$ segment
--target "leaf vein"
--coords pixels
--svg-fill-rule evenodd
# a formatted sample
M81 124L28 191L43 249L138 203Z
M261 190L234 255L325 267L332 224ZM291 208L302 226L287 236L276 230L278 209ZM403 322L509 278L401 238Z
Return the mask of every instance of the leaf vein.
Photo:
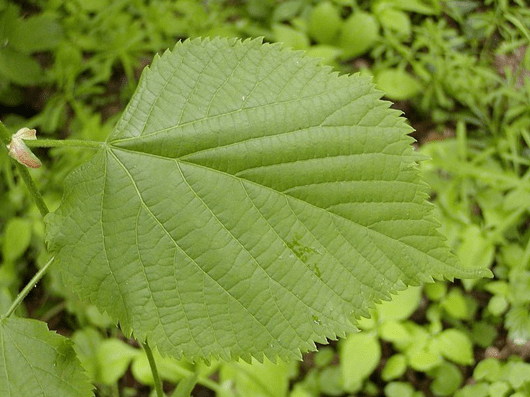
M114 154L112 154L115 159L126 172L128 175L136 191L138 196L141 203L152 217L159 225L162 229L173 242L176 248L186 256L206 277L210 279L216 284L231 298L236 302L252 317L256 320L271 337L273 337L270 333L265 324L262 323L253 313L249 312L247 308L234 296L228 291L216 280L208 273L202 269L200 265L192 258L188 254L186 251L182 249L169 233L169 232L160 221L152 212L149 207L145 202L142 197L140 192L134 181L134 179L125 166ZM195 191L190 187L190 190L202 201ZM185 178L177 163L177 167L180 171L184 181L185 181ZM209 207L205 205L210 211Z
M287 100L260 105L258 105L251 107L241 108L223 113L213 116L206 116L199 119L189 121L181 124L179 120L175 125L168 127L158 129L147 134L143 134L126 138L112 139L112 134L109 138L109 142L114 145L125 142L148 138L158 134L189 126L209 120L231 116L237 113L244 112L251 112L257 109L265 109L269 107L276 107L293 103L299 102L302 100L311 100L319 97L323 97L329 94L337 94L337 92L347 88L348 87L341 87L340 89L335 88L312 95L301 98L295 98ZM350 100L345 104L353 104L364 97L365 94ZM144 130L148 123L146 119L144 126ZM314 127L314 125L308 127ZM160 93L157 97L161 95Z

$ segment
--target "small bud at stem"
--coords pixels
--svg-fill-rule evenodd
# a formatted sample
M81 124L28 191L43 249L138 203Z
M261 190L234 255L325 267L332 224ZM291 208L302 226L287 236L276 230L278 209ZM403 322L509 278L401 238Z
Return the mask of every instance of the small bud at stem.
M31 151L24 142L24 140L36 140L36 130L24 127L16 132L12 137L10 144L7 146L9 150L9 155L20 163L28 167L33 168L38 168L42 166L41 162Z

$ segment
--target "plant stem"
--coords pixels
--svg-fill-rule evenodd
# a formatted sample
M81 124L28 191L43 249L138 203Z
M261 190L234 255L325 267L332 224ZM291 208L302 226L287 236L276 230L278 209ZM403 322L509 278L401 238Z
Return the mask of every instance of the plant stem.
M23 290L19 293L9 309L1 318L3 319L9 317L16 309L28 294L36 285L44 275L54 259L54 257L52 257L35 275L26 285Z
M149 363L151 370L153 376L155 389L158 397L164 397L164 394L162 388L162 383L159 377L158 371L156 365L156 364L152 351L147 342L147 340L144 344L143 342L143 347L146 353Z
M105 143L100 141L82 140L76 140L70 139L64 140L42 139L36 140L24 140L24 142L28 148L41 147L47 148L54 147L67 147L90 148L99 149L105 145Z
M11 140L11 136L6 128L2 122L0 120L0 140L6 145L8 145L9 144Z
M34 200L42 216L46 216L49 212L49 210L43 199L43 198L28 170L27 167L15 161L14 162L16 167L27 187L33 200Z
M209 379L199 375L196 382L216 392L217 396L228 391L217 383ZM184 377L188 377L193 375L193 372L184 368L180 366L175 366L173 371L177 372Z
M12 159L14 164L27 187L29 191L31 196L40 212L43 217L49 213L49 210L42 196L30 174L27 167ZM3 126L0 121L0 132ZM1 138L3 141L3 132Z

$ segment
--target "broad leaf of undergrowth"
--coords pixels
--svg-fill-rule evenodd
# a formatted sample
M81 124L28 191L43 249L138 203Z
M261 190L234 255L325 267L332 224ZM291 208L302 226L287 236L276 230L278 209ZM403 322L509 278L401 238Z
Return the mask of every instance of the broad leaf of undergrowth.
M373 303L406 286L437 277L478 276L480 272L461 268L443 243L432 218L425 185L420 181L415 162L421 158L412 149L408 126L364 77L339 75L296 52L260 42L218 39L185 41L158 58L144 72L136 92L117 127L96 155L66 178L64 199L59 209L46 218L48 240L63 271L66 283L121 323L122 328L142 340L147 339L163 353L191 359L270 357L298 358L301 352L314 348L314 341L324 342L351 330L354 317L364 314Z
M84 397L93 396L91 385L75 354L72 342L68 339L48 330L45 323L34 320L15 318L0 319L0 395L4 397L38 397L47 396Z

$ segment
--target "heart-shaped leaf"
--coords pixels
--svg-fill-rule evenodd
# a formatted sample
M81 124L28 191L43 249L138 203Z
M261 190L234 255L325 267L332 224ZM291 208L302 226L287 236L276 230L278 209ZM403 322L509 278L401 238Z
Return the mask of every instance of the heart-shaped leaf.
M96 155L66 178L64 199L58 211L47 216L47 238L63 271L66 283L121 323L123 329L156 346L163 353L191 359L268 357L299 358L300 353L352 329L353 317L365 314L374 301L388 298L392 292L434 277L477 276L480 271L462 269L444 245L432 218L425 185L420 181L415 162L420 159L411 146L410 129L368 80L359 76L340 76L301 53L283 49L281 45L263 45L260 40L188 40L158 58L144 73L134 96L117 127Z

